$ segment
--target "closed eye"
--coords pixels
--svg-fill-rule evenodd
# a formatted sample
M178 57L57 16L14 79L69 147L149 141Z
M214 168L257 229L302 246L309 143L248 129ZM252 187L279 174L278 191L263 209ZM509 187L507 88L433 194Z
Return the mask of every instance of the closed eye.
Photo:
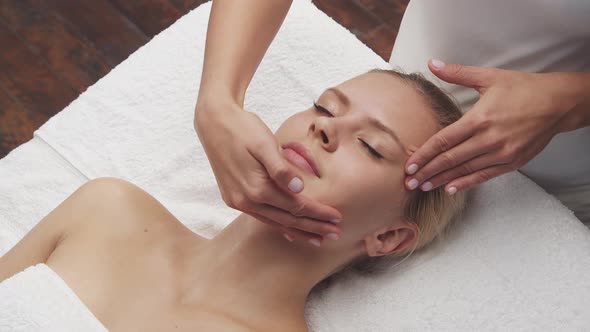
M360 139L359 140L367 149L373 156L379 159L383 159L383 156L367 143ZM330 117L334 117L334 116L330 111L314 102L314 104L313 102L314 108L317 112L326 114L330 116Z
M364 141L360 139L359 139L367 148L372 155L379 159L382 159L383 157L382 155L377 152L377 151Z
M321 106L314 102L313 104L316 111L322 113L326 114L332 117L334 117L334 115L329 111L325 108Z

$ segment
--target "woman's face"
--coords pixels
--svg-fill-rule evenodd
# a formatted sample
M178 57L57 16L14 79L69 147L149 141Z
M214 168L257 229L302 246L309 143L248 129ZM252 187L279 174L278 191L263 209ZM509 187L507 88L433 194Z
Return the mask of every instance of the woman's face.
M347 237L356 239L381 227L386 223L392 223L399 219L399 207L405 191L403 166L407 158L432 135L439 129L434 116L422 96L411 87L393 75L384 73L368 73L356 77L324 91L316 100L317 109L310 100L310 109L292 115L280 127L275 134L283 153L288 152L283 146L290 142L297 142L305 146L312 154L320 176L306 172L291 162L288 163L304 181L303 195L334 207L342 213L342 239ZM377 121L382 122L384 129L377 125Z

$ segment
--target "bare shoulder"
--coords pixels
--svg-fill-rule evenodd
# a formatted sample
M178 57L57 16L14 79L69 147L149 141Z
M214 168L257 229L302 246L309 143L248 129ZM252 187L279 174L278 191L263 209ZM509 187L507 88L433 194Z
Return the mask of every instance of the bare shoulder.
M128 238L129 235L145 232L154 231L164 235L171 231L187 231L188 229L167 209L155 198L137 185L122 179L111 177L101 177L89 181L80 188L84 193L78 199L77 221L71 223L67 229L68 233L87 232L90 228L94 232L108 232L113 236L118 236ZM65 239L70 234L65 234Z
M120 319L119 315L137 296L136 292L147 289L163 289L165 285L170 284L170 271L179 258L178 252L182 252L188 245L200 242L200 237L188 229L179 221L155 198L139 187L127 181L118 178L104 177L89 181L79 188L71 209L65 217L71 219L61 241L46 262L65 281L100 320L107 325L115 319ZM112 298L120 299L114 304Z
M119 242L129 245L136 239L145 241L156 238L160 239L159 243L166 243L161 239L170 239L171 237L179 243L185 233L188 238L199 240L197 236L181 224L160 202L136 185L121 179L106 177L88 181L71 194L40 221L9 251L0 258L0 282L29 266L39 263L55 263L58 256L66 260L84 251L97 251L100 245L110 247ZM135 235L143 231L141 238ZM125 250L124 246L117 249Z
M149 253L160 249L169 251L179 247L184 243L205 240L187 228L155 198L139 187L125 180L111 177L101 177L87 182L77 190L73 208L66 217L70 219L59 244L48 259L47 264L56 269L69 269L73 266L90 265L105 269L113 263L115 257L123 258L127 255L134 257L148 257Z

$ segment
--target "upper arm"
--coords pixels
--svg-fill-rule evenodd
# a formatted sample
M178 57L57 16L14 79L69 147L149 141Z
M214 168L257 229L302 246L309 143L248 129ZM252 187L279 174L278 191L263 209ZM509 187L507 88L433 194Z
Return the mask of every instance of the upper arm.
M119 180L112 178L99 178L87 182L81 186L32 228L16 245L0 258L0 282L29 267L38 263L45 263L49 257L64 239L83 221L93 219L87 217L105 208L105 197L116 199L117 193L113 191L113 182Z

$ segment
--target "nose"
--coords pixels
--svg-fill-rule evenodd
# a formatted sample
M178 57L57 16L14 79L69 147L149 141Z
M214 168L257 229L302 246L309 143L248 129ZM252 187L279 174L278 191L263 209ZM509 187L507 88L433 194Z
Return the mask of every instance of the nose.
M322 146L327 150L331 152L335 151L338 143L338 140L334 126L333 119L325 117L318 117L312 121L309 128L310 134L320 141Z

